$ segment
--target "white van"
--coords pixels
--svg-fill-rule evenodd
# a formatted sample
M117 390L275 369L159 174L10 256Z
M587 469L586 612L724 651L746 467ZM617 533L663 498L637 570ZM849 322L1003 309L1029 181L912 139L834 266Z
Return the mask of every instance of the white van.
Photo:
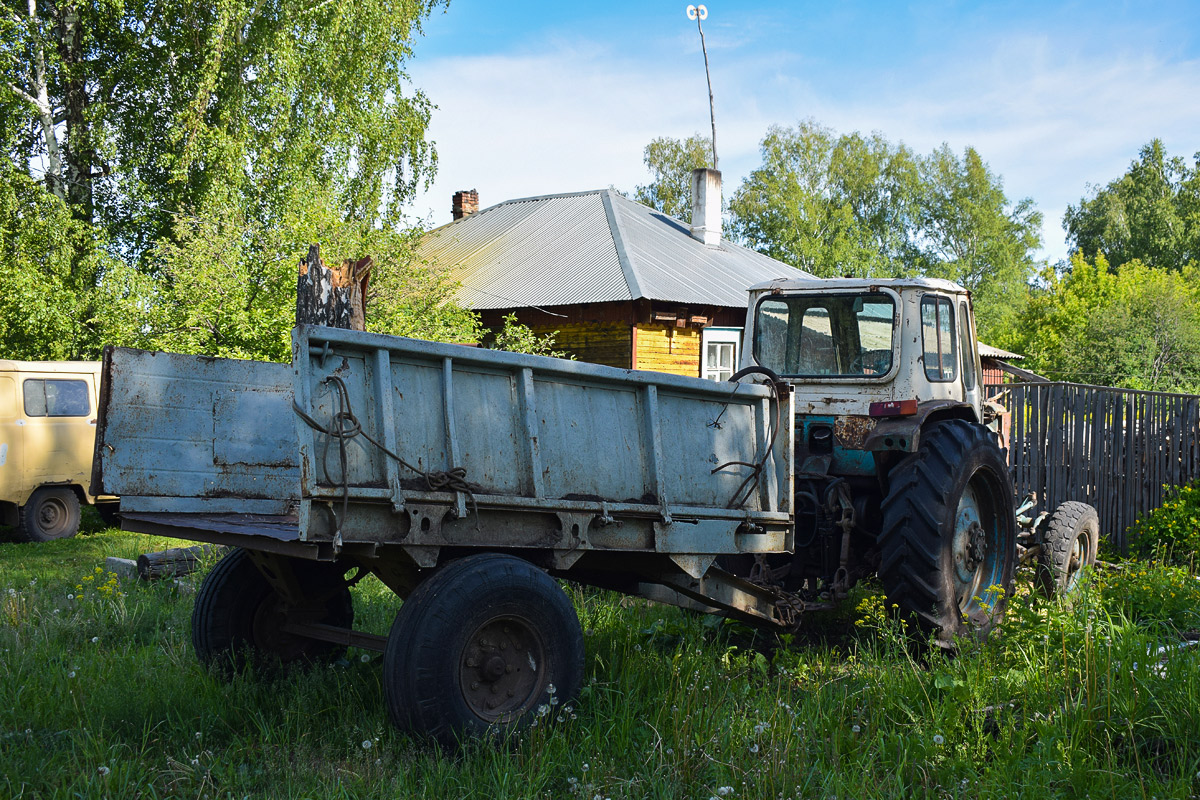
M27 362L0 359L0 522L13 526L18 538L28 541L45 541L73 536L79 529L81 503L94 503L98 500L88 493L95 437L101 362ZM102 498L98 507L107 519L116 509L116 498Z

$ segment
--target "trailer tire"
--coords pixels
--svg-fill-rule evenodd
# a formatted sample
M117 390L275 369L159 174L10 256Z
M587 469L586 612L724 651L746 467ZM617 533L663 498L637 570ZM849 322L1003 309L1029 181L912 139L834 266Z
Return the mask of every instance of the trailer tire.
M568 597L546 573L523 559L503 554L483 553L452 562L421 583L401 606L388 637L383 666L385 700L391 720L399 729L430 737L450 748L464 739L522 729L540 715L577 697L583 674L583 639L578 617Z
M345 652L343 646L283 632L280 628L283 615L291 609L255 564L247 550L235 548L219 561L205 578L197 594L192 615L192 640L194 649L201 663L228 677L250 665L267 670L283 666L334 661ZM345 628L352 627L354 615L350 590L343 585L338 591L343 572L336 565L299 559L288 559L298 581L315 598L303 612L308 620Z
M1038 560L1038 582L1040 588L1047 598L1068 596L1078 587L1081 570L1094 567L1098 556L1100 530L1098 513L1090 504L1074 501L1068 501L1059 505L1048 520Z
M1013 492L1006 461L992 433L982 426L962 420L943 420L928 427L922 434L918 451L897 465L889 475L889 491L883 502L880 576L889 602L926 632L935 634L940 644L952 645L955 637L972 635L982 639L1000 619L1012 584L1016 550L1016 521L1012 502Z
M19 509L18 524L14 529L15 537L19 540L29 542L45 542L74 536L79 530L81 515L79 500L72 488L64 486L42 486L33 492L26 504Z

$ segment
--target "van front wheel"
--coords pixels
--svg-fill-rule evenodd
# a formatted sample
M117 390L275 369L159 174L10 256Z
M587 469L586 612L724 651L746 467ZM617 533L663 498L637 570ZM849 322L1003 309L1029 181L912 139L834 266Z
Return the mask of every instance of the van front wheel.
M70 488L63 486L45 486L36 490L25 505L20 508L18 524L15 529L15 534L18 539L30 542L44 542L73 536L78 532L80 521L80 507L78 498Z

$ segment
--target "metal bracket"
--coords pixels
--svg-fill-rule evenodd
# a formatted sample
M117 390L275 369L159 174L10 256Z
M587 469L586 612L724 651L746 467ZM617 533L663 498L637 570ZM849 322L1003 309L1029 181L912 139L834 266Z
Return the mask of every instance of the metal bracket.
M310 347L310 356L314 358L319 358L318 365L319 368L324 369L328 357L333 353L329 342L325 341L322 348L319 349Z
M409 514L410 526L406 540L419 544L431 541L441 542L441 530L444 518L448 515L453 515L453 509L442 505L420 503L409 503L403 508Z

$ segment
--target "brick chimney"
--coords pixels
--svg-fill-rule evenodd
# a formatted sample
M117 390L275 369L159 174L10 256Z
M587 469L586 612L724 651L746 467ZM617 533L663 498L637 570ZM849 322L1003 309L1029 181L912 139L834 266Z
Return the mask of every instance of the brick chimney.
M692 171L692 217L690 229L691 235L708 246L715 247L720 246L722 235L722 222L721 218L722 192L721 174L717 169L699 168Z
M473 189L471 190L465 190L456 192L452 198L452 214L455 221L475 213L479 210L479 205L478 192Z

